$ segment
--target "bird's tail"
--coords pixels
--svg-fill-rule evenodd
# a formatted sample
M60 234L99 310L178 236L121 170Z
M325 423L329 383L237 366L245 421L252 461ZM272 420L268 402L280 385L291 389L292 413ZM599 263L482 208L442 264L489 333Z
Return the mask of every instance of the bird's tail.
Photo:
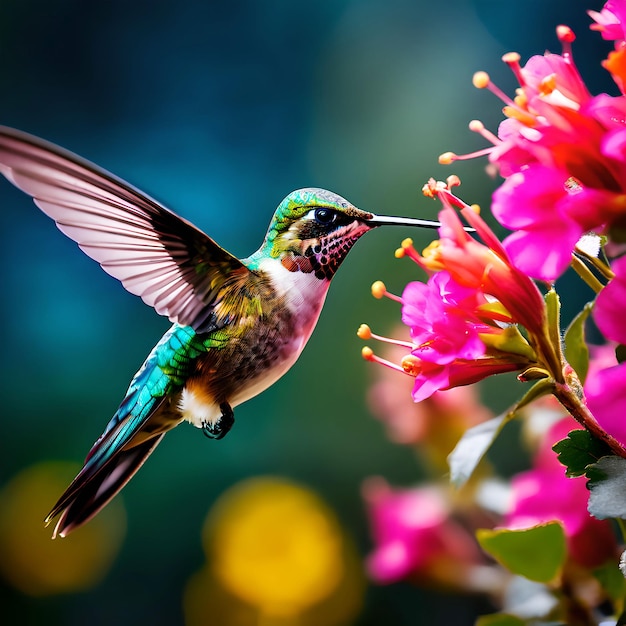
M80 473L76 477L58 501L44 522L48 525L55 517L60 516L53 531L53 539L57 536L63 537L91 519L119 492L138 470L161 440L164 432L127 450L120 451L96 472L90 471L89 457Z
M160 365L159 349L167 346L173 333L168 333L152 352L133 379L124 399L103 433L90 450L83 467L52 509L45 522L50 523L55 517L60 516L52 536L65 536L92 518L118 493L137 471L159 443L166 432L178 424L182 419L177 407L178 387Z
M155 347L131 382L124 399L103 433L90 450L83 467L55 505L45 521L49 523L59 515L53 536L64 536L86 522L99 512L124 486L130 480L161 440L164 434L182 421L178 403L183 384L194 366L195 358L207 348L190 328L174 325Z

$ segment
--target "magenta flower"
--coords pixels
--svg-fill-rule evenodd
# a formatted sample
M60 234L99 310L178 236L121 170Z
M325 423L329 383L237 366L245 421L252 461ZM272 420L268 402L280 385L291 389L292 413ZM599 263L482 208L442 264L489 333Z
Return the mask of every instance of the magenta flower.
M432 396L435 392L475 383L494 375L516 371L521 369L529 363L518 355L514 359L503 355L502 357L494 356L487 356L472 360L457 359L447 365L440 365L421 360L415 356L405 357L402 361L403 371L415 378L412 396L416 403Z
M545 319L545 307L541 294L531 279L516 266L501 243L486 223L473 209L451 193L448 188L437 187L432 180L426 192L439 198L445 206L438 216L441 223L439 244L429 252L428 256L419 256L414 251L409 255L425 268L434 271L446 270L457 284L476 290L486 301L495 299L502 304L508 316L499 318L499 322L513 322L525 327L530 333L540 334L543 330ZM456 210L451 207L457 207L464 218L475 230L483 242L477 241L464 230Z
M607 284L597 296L593 314L594 319L598 327L607 339L626 345L626 319L624 308L626 301L626 256L613 263L612 269L615 275L613 279Z
M475 75L475 85L492 91L505 102L504 112L508 117L500 126L497 138L478 122L472 122L471 127L493 143L493 147L475 154L489 154L489 158L506 180L494 194L493 213L501 224L515 232L505 239L504 247L517 267L532 277L552 282L568 267L576 244L581 235L589 231L605 234L617 241L623 241L626 225L626 96L613 97L605 94L592 97L579 74L573 59L571 45L576 37L569 28L561 26L556 30L563 49L562 53L531 57L524 67L519 64L519 55L512 53L503 57L514 73L520 85L515 98L510 98L493 85L485 72ZM616 49L604 63L622 90L626 81L626 51L622 45L624 35L622 19L626 13L626 5L622 0L606 3L602 13L591 13L604 37L616 40ZM449 152L440 159L447 162L476 155L457 156Z
M540 165L536 165L511 175L493 195L492 212L498 221L511 230L516 231L505 240L506 249L519 269L536 278L551 281L565 270L571 261L572 250L584 232L583 228L574 221L568 218L565 208L570 193L562 182L567 176L564 172ZM521 206L521 210L513 209Z
M587 511L587 502L589 494L584 477L572 479L565 476L565 468L560 464L551 448L558 441L566 437L572 426L571 419L565 418L557 423L549 430L536 455L533 469L516 475L512 480L512 499L511 508L505 518L505 527L517 529L526 528L554 520L561 520L568 542L570 555L579 564L590 568L598 566L615 555L617 545L610 526L607 521L594 519Z
M431 573L441 578L448 568L451 579L457 581L461 578L460 574L467 566L482 562L482 557L471 534L451 518L450 504L441 491L434 488L393 489L381 478L368 480L364 487L364 496L369 512L371 530L375 547L366 564L370 576L379 583L389 583L415 576L428 578Z
M614 40L620 42L626 40L626 34L624 30L624 24L626 24L626 3L622 0L608 0L600 12L592 11L588 11L589 16L597 23L591 26L591 29L599 31L605 40Z
M367 394L369 409L384 424L388 438L395 443L406 445L419 445L421 451L427 455L429 465L443 472L448 470L447 457L463 433L468 428L493 417L492 412L482 404L476 386L463 386L435 393L423 402L416 403L412 401L411 391L414 380L388 368L376 368L374 381ZM400 362L406 350L399 346L390 346L383 351L383 356ZM401 335L402 329L398 328L397 333Z
M474 289L460 286L450 276L448 272L442 271L431 276L427 283L412 282L407 285L402 296L402 320L410 329L412 339L417 346L412 352L422 360L435 364L446 365L457 359L477 359L485 354L485 346L479 337L479 332L488 332L489 328L476 317L478 307L486 303L485 297Z
M398 365L377 357L368 346L362 350L364 358L403 371L414 378L413 398L416 403L429 397L437 391L477 382L491 375L525 369L535 362L536 355L529 343L517 330L516 325L524 326L532 336L543 335L545 328L545 306L541 295L533 281L512 264L504 248L486 223L467 205L451 193L446 185L431 180L425 189L425 194L439 197L444 205L440 215L440 238L421 255L414 248L411 240L405 240L397 255L411 258L431 275L426 284L414 282L407 286L401 298L389 294L380 282L380 295L386 295L402 303L402 320L410 329L412 342L396 342L410 351ZM454 206L461 209L461 213L480 236L484 243L475 240L465 231ZM365 325L359 332L360 337L395 342L373 334Z
M623 228L626 217L624 197L626 193L626 152L623 148L626 141L626 129L619 120L625 119L626 99L601 95L582 104L579 109L550 104L545 97L533 96L528 102L538 120L525 132L507 134L506 144L492 153L492 160L510 175L494 194L493 213L500 223L516 232L504 240L504 246L518 267L536 278L553 281L568 267L577 240L584 233L591 230L611 234ZM557 224L562 226L558 237Z
M601 347L592 347L592 356L587 377L584 388L587 405L602 429L614 437L623 444L626 444L626 421L624 417L626 413L626 363L618 365L613 345L609 344Z

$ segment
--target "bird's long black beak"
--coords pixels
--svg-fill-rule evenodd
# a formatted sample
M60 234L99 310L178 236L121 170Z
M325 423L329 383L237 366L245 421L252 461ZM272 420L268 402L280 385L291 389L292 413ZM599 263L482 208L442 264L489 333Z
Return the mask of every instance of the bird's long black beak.
M385 225L392 225L411 226L423 228L435 229L441 226L440 222L415 218L399 217L373 215L370 219L366 220L366 223L373 227ZM475 232L475 229L468 227L464 227L464 230L468 232Z

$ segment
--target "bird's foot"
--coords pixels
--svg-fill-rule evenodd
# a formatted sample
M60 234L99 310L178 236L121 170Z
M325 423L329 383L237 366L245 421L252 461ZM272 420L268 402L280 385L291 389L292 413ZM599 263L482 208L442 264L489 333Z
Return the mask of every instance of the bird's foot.
M230 430L234 423L234 413L232 408L226 401L220 405L221 415L216 421L211 423L205 421L202 425L202 431L207 438L214 439L222 439Z

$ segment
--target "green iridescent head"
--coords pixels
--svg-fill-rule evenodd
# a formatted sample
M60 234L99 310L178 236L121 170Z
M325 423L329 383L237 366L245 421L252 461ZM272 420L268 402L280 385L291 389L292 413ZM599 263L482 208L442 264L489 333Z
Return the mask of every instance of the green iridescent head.
M314 272L320 278L330 278L356 240L373 227L368 222L374 217L372 213L360 210L340 196L324 189L312 188L303 188L290 193L280 204L274 214L263 244L256 256L280 259L284 266L291 271Z
M303 188L290 193L280 204L276 210L261 248L244 262L249 268L256 269L267 259L277 259L291 272L315 273L318 279L330 279L356 241L365 233L374 228L384 225L399 225L435 228L440 225L436 222L411 218L382 216L358 209L342 197L332 192L317 188Z

